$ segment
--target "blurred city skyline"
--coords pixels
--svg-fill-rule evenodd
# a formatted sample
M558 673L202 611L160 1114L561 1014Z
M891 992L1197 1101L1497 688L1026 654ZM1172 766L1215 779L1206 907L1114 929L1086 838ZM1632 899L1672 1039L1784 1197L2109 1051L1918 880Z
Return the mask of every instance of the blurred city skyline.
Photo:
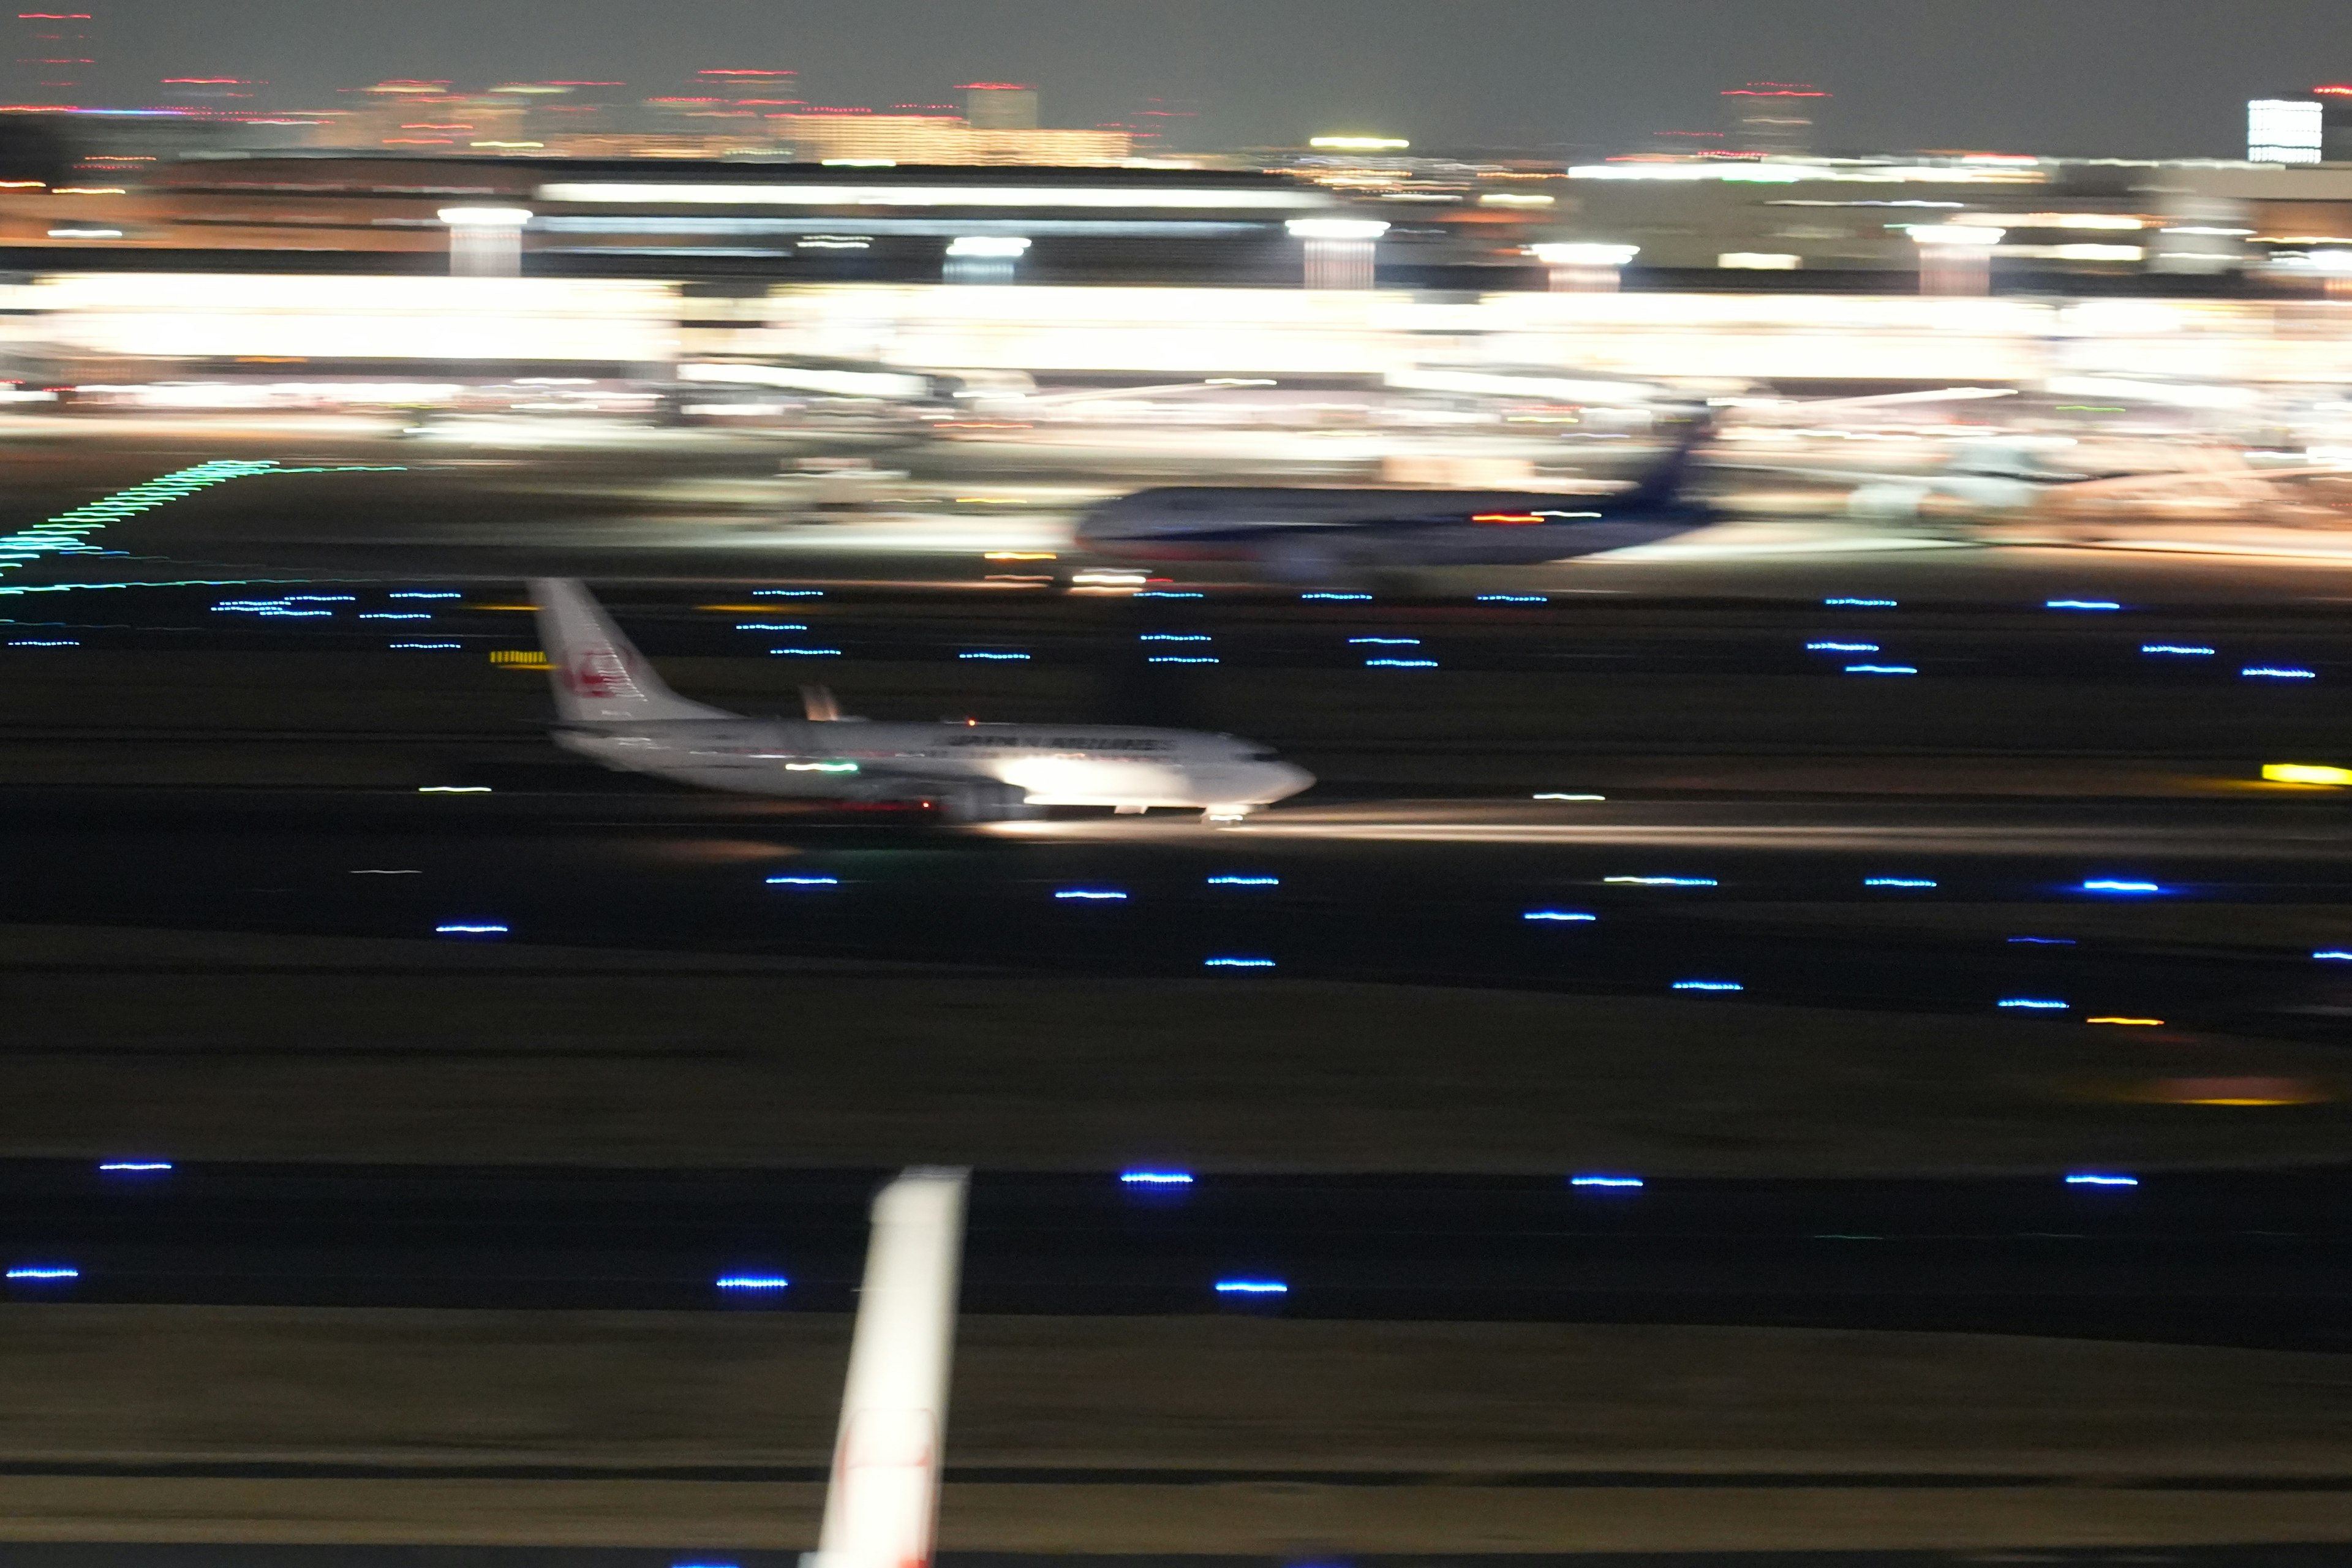
M2273 0L2225 8L2203 0L2081 0L2028 10L2003 0L1913 0L1899 8L1855 0L1661 0L1639 9L1566 0L1481 0L1445 8L1405 0L1290 0L1273 7L1218 0L975 0L949 9L911 0L702 1L680 12L609 0L430 0L337 12L331 27L293 0L93 0L93 88L121 105L152 100L163 77L215 74L265 81L269 104L328 108L340 91L391 77L451 80L462 89L520 79L614 79L655 94L711 67L795 70L811 102L877 106L947 100L956 84L983 78L1034 83L1049 125L1128 121L1153 98L1197 103L1199 146L1286 144L1333 132L1407 136L1422 146L1614 146L1717 123L1719 91L1755 79L1815 82L1833 95L1819 116L1822 149L1960 148L2137 157L2240 156L2246 99L2330 79L2337 47L2352 58L2352 29L2326 0Z

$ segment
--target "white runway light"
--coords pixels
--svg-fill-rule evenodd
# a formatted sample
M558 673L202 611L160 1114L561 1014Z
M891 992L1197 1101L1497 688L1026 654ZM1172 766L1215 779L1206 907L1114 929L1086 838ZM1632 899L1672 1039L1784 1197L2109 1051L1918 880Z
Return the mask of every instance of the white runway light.
M932 1556L959 1283L968 1173L962 1170L918 1168L907 1171L877 1194L818 1552L803 1559L804 1568L923 1568Z

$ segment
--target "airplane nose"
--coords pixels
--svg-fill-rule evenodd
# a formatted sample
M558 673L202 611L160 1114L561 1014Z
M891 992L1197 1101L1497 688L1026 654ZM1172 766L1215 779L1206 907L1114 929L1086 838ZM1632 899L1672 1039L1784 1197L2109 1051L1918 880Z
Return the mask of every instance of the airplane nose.
M1302 792L1316 783L1315 775L1304 769L1288 763L1276 763L1258 765L1256 771L1265 781L1254 793L1254 798L1270 801L1284 799Z

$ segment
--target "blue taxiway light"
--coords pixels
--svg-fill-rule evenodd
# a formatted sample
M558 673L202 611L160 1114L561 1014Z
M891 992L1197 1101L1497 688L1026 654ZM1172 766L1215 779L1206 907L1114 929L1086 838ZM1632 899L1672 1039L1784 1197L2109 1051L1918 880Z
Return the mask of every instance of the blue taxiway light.
M751 597L807 598L825 596L824 591L811 590L753 590Z
M2137 1187L2139 1184L2137 1177L2118 1173L2069 1173L2064 1179L2066 1184L2105 1187Z
M1604 884L1611 885L1691 888L1700 887L1712 888L1719 885L1715 879L1664 876L1617 876L1603 879Z
M1103 901L1124 901L1129 897L1126 892L1116 890L1083 889L1065 889L1055 892L1054 897L1056 900Z
M1139 637L1138 641L1149 643L1207 643L1214 640L1213 636L1202 634L1143 634Z
M1120 1173L1119 1181L1124 1184L1150 1186L1182 1186L1193 1184L1195 1180L1191 1173L1137 1170Z
M452 642L432 643L388 643L387 647L392 650L409 650L446 651L462 649L463 644Z
M1286 1283L1279 1281L1254 1279L1225 1279L1215 1282L1214 1289L1218 1294L1261 1296L1286 1295L1288 1289Z
M1586 912L1544 910L1525 911L1523 921L1539 922L1595 923L1599 918L1596 914Z
M2019 997L2000 999L1997 1004L1998 1007L2004 1009L2037 1011L2071 1011L2071 1004L2061 1000Z
M423 612L405 612L400 613L376 612L361 614L356 618L362 621L428 621L434 618L433 614Z
M1844 673L1853 675L1878 676L1912 676L1919 673L1916 667L1902 665L1859 664L1844 666Z
M2045 608L2053 610L2105 612L2119 610L2123 607L2119 602L2096 600L2059 599L2045 601Z
M1213 887L1224 886L1236 887L1279 887L1282 880L1277 877L1268 876L1223 875L1206 878L1206 885Z
M1277 966L1275 960L1267 958L1232 957L1213 957L1203 961L1203 967L1257 969L1270 969Z
M97 1167L100 1172L109 1173L126 1173L140 1174L170 1173L175 1168L170 1161L146 1160L103 1161Z
M2352 962L2352 952L2338 950L2314 951L2313 959L2320 961Z
M2032 935L2019 935L2007 938L2008 944L2049 945L2077 945L2077 940Z
M394 600L443 600L461 598L463 595L454 592L403 592L389 595L388 598Z
M79 639L10 639L6 646L20 647L78 647L81 645Z
M1348 639L1349 646L1421 647L1421 639L1411 637L1360 637Z
M839 879L829 875L781 875L766 878L766 885L773 886L818 887L835 887L839 885Z
M1337 601L1367 602L1372 599L1373 595L1366 594L1327 592L1304 593L1300 595L1301 601Z
M2146 895L2159 894L2166 891L2159 884L2148 881L2104 879L2085 879L2079 886L2079 890L2090 893L2126 895Z
M1477 595L1475 603L1549 604L1550 600L1545 595Z
M1438 661L1428 659L1372 658L1365 661L1365 668L1439 668Z
M984 652L964 652L958 655L959 659L968 661L1029 661L1033 656L1024 653Z
M5 1277L11 1281L56 1281L78 1279L81 1274L76 1267L63 1265L26 1265L8 1268Z
M1569 1184L1575 1188L1640 1189L1645 1185L1642 1178L1630 1176L1583 1174L1572 1176Z
M714 1282L715 1288L724 1290L774 1291L789 1289L790 1280L782 1276L762 1275L727 1275L719 1277Z
M1832 597L1822 600L1823 605L1836 607L1897 607L1899 604L1897 600L1853 597Z
M1940 886L1937 880L1926 879L1895 877L1873 877L1864 879L1863 885L1868 888L1884 888L1906 889L1933 889Z
M1147 663L1158 665L1215 665L1221 661L1216 658L1202 656L1155 656L1148 658Z
M1735 993L1744 991L1744 986L1738 983L1719 981L1686 980L1673 983L1671 989L1683 992Z
M2242 668L2240 673L2242 678L2255 679L2307 680L2317 679L2316 671L2294 667L2253 666Z
M506 924L491 923L446 923L436 926L436 934L453 936L501 936L509 933L509 929Z
M1169 599L1202 599L1206 595L1198 592L1144 591L1138 593L1132 596L1139 598Z
M734 629L740 632L796 633L806 633L812 629L809 626L803 624L751 623L737 625Z
M788 657L842 657L842 650L835 648L772 648L768 650L771 656Z
M2218 649L2205 646L2162 644L2141 645L2139 651L2142 655L2156 655L2197 657L2214 656Z
M1868 643L1832 641L1818 641L1805 644L1806 651L1849 653L1876 653L1882 651L1880 645Z

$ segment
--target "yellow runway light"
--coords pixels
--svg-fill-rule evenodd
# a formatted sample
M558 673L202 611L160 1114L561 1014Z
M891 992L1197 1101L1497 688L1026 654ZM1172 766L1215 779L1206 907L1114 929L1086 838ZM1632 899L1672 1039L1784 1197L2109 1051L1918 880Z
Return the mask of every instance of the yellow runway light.
M2339 786L2352 785L2352 769L2315 764L2272 763L2263 766L2262 776L2265 782L2316 785Z

